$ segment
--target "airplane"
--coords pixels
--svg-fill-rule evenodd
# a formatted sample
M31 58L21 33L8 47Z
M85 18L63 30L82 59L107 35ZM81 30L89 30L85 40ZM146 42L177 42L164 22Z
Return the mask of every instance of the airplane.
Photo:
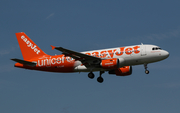
M38 47L24 32L18 32L20 33L16 33L16 36L22 53L23 59L24 60L15 58L11 59L12 60L16 62L14 66L20 68L43 71L52 72L72 73L73 72L89 72L87 76L91 79L93 79L95 75L92 73L99 70L100 74L97 80L100 84L101 83L105 80L102 78L102 74L106 71L110 74L113 74L117 76L127 76L132 74L132 66L137 65L144 65L146 75L147 74L149 74L149 70L147 70L147 64L157 62L165 59L169 56L168 52L155 45L151 45L145 44L130 46L120 47L105 49L89 51L82 52L78 52L61 47L56 47L51 45L53 51L55 49L60 51L63 53L60 55L56 55L52 56L47 54Z

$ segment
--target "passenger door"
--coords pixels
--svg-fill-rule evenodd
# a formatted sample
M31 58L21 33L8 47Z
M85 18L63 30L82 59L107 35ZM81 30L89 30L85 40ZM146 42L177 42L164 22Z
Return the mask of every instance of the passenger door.
M141 56L145 56L146 54L146 46L145 45L141 45Z

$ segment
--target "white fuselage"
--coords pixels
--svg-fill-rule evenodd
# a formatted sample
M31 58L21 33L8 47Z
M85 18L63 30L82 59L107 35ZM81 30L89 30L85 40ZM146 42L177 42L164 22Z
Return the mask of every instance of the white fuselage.
M120 61L120 67L127 66L131 66L135 65L146 64L155 62L160 61L167 58L169 55L169 53L167 51L163 50L157 46L153 45L134 45L136 46L132 46L120 47L107 49L97 50L82 52L82 53L97 57L101 57L99 58L104 59L118 58ZM81 62L77 61L76 64L75 71L88 71L92 70L92 69L93 68L88 68L83 65L81 65ZM97 69L93 69L93 71L96 71L103 70L105 69L99 68L95 68Z

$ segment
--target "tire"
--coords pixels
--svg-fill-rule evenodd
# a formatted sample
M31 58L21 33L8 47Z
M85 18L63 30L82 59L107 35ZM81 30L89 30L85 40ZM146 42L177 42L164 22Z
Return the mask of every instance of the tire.
M94 78L94 75L91 71L88 75L89 78L92 79Z
M105 80L101 77L98 77L97 80L100 84L101 83Z

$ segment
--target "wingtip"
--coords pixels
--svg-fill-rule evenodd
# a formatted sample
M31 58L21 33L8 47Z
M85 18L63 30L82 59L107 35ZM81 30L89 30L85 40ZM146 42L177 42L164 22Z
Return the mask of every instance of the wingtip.
M53 51L56 47L51 45Z
M9 60L16 61L16 58L12 58Z

